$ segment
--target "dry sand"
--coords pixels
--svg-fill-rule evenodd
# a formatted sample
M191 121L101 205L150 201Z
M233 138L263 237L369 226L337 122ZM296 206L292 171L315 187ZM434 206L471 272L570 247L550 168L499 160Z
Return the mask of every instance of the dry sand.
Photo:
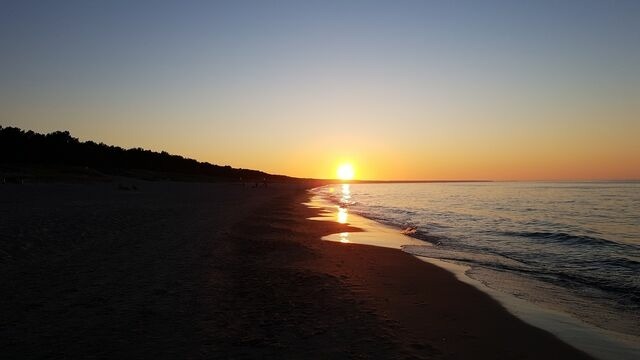
M266 189L229 185L128 181L137 185L138 191L119 190L116 184L33 184L0 186L0 358L27 358L343 358L522 359L556 358L581 359L587 356L510 315L492 299L443 270L397 250L321 241L320 236L348 229L344 224L306 220L317 212L302 205L310 196L298 185L273 185Z

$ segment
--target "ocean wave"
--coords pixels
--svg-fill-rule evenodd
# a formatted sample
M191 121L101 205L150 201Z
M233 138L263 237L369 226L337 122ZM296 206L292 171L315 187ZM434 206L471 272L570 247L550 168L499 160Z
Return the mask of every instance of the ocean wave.
M556 243L561 243L569 245L579 245L583 244L590 245L599 245L621 247L627 247L632 245L624 244L602 238L583 235L577 235L560 232L539 232L517 231L508 231L504 232L500 232L499 235L520 237L533 239Z
M628 271L629 276L614 279L592 276L580 270L580 266L573 266L572 269L560 272L552 268L548 269L536 267L521 261L501 255L453 250L435 246L405 245L401 250L416 256L456 262L468 265L472 268L480 267L498 271L511 273L544 281L577 291L585 295L592 290L597 290L609 293L611 298L620 306L627 306L635 311L640 310L640 285L633 275L634 271ZM624 265L635 268L639 263L627 260ZM610 259L618 265L622 265L618 259Z
M406 245L401 249L405 252L418 256L468 263L473 265L488 266L494 268L509 269L523 271L530 267L526 264L516 260L497 255L465 252L454 250L445 249L435 246Z
M609 255L607 258L600 258L596 260L587 260L581 261L577 260L573 262L577 266L600 268L607 268L605 269L617 268L619 271L623 269L634 271L640 273L640 262L629 258L618 256Z

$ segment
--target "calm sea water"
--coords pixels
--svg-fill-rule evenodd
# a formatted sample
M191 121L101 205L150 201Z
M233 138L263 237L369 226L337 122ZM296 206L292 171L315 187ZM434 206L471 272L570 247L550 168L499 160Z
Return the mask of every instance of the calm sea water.
M452 261L470 266L467 275L482 281L485 285L546 306L567 312L600 327L628 334L640 335L640 182L538 183L427 183L405 184L363 184L320 188L320 194L352 212L407 230L412 236L425 241L425 246L408 246L403 249L413 254Z

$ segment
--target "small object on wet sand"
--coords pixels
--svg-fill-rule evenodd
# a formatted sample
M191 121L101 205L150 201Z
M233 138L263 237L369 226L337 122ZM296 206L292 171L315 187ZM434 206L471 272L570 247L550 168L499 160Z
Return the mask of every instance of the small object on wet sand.
M401 231L402 234L409 235L415 234L417 230L417 227L413 226L410 226Z

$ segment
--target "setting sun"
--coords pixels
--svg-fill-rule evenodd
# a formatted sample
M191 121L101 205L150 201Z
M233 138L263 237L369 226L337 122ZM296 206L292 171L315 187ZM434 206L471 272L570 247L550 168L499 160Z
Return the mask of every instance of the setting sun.
M337 170L337 175L338 179L343 180L352 180L354 177L354 173L355 175L354 169L352 165L348 163L346 163L340 165Z

